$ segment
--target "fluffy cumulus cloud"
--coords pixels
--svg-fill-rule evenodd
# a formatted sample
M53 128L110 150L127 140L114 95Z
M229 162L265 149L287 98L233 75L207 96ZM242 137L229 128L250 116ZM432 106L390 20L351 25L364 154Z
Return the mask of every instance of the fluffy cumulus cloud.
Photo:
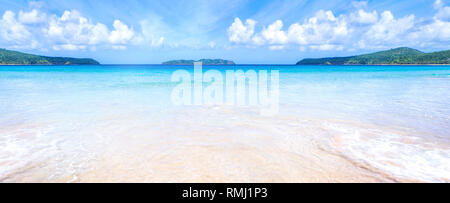
M105 24L93 22L76 10L66 11L60 16L43 13L34 9L28 12L20 11L17 16L13 11L6 11L3 15L0 21L0 35L2 46L27 49L34 49L39 48L44 49L51 48L55 50L87 50L85 49L96 50L96 46L101 46L116 49L125 49L134 39L138 37L134 30L124 23L119 20L115 20L110 30Z
M337 17L330 11L319 10L314 16L308 19L303 23L297 23L290 25L287 29L283 29L283 22L279 20L263 28L261 32L254 34L254 29L256 21L250 19L246 21L251 23L247 23L247 26L242 25L241 21L238 17L228 31L230 41L236 43L252 43L255 45L263 45L268 44L270 49L277 50L286 47L281 45L291 44L306 45L313 47L323 47L321 49L326 49L329 47L341 47L332 45L340 39L346 38L350 32L347 21L344 17ZM236 36L242 36L240 38Z
M5 43L9 46L17 48L33 48L37 47L38 43L33 37L29 29L24 25L16 19L16 14L10 11L6 11L0 20L0 36L4 43Z
M283 24L281 20L277 20L262 31L261 34L264 40L265 40L270 44L283 44L287 42L288 41L288 37L286 33L282 30L283 26Z
M118 20L115 20L113 25L115 30L112 31L108 39L109 39L110 42L114 44L126 44L133 38L135 34L133 30L132 30L125 24Z
M364 24L372 24L377 22L378 20L378 15L377 11L367 12L365 10L361 9L357 10L359 11L350 14L350 18L352 22L354 22Z
M444 1L438 0L434 2L434 7L437 11L436 15L433 17L433 21L430 23L419 27L416 31L411 34L409 38L413 40L416 39L421 39L421 46L427 46L431 45L436 40L443 42L450 42L450 7L444 5Z
M232 24L228 29L228 31L229 41L237 43L246 43L250 41L252 36L253 36L256 23L256 21L249 19L247 19L245 25L242 22L239 18L235 18L234 22Z
M415 16L413 15L397 19L395 19L393 15L390 11L386 11L381 14L380 20L371 25L368 31L363 35L363 39L358 42L362 49L368 46L383 47L383 45L388 43L395 44L400 44L406 38L410 31L414 26L414 22Z
M434 17L436 20L445 21L450 21L450 7L448 6L444 6L444 2L441 0L436 0L434 4L434 8L439 11L438 12Z
M316 12L315 16L310 18L303 23L296 23L291 25L288 30L289 41L298 44L303 45L316 46L323 45L327 45L339 42L341 40L346 38L350 32L348 25L347 20L341 16L337 17L330 11L325 11L321 10Z
M386 48L396 46L423 46L444 44L450 41L450 7L445 6L445 3L441 0L436 0L433 5L435 14L433 18L425 21L417 19L413 14L409 15L397 17L390 11L386 11L380 12L367 10L367 2L353 2L355 10L348 13L337 16L331 11L319 10L312 16L301 22L294 23L286 27L281 20L277 20L271 24L264 26L259 32L255 31L255 27L256 21L252 19L247 19L245 26L238 17L228 30L229 41L236 44L243 44L257 46L266 46L272 50L283 49L287 47L300 47L301 51L307 48L314 50L325 51L351 49L357 48L368 49Z
M52 43L54 43L53 48L57 50L61 49L70 50L86 49L88 45L96 45L105 42L109 35L109 31L106 25L100 23L94 24L84 17L77 11L65 11L61 17L53 16L50 19L48 27L44 29L44 33L48 39L52 39Z
M44 13L42 13L35 9L34 9L30 12L28 12L20 11L18 17L19 22L26 24L43 23L46 21L47 17L48 16Z

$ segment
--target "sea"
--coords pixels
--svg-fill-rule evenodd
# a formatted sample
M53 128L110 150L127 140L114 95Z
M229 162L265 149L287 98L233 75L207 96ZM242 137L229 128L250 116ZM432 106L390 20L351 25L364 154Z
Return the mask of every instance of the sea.
M267 72L269 81L273 72L278 72L276 112L270 115L262 115L260 107L252 105L214 104L177 104L173 101L174 91L181 83L173 78L175 71L183 71L194 78L194 66L136 65L100 65L96 66L0 66L0 182L368 182L450 182L450 66L310 66L264 65L203 66L203 74L211 70L225 77L226 71ZM202 82L204 91L211 82Z

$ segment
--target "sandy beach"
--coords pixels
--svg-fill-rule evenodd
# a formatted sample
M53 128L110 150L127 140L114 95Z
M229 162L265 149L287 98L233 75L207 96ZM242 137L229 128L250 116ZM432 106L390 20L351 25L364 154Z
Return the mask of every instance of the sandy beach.
M410 67L409 71L400 67L367 67L363 70L351 67L337 67L317 69L280 66L280 98L279 113L271 116L261 116L259 108L250 106L203 105L197 106L172 106L169 94L174 86L169 80L173 70L159 66L155 68L102 66L70 69L65 67L23 67L17 66L14 70L2 71L0 81L0 101L5 101L0 109L0 182L450 182L450 143L448 137L449 94L445 94L449 88L448 71L445 67Z
M66 143L55 143L55 156L41 157L25 165L2 176L1 182L186 182L190 183L195 182L321 182L421 182L426 180L414 179L412 168L396 164L402 162L406 157L395 155L393 151L384 151L393 155L390 160L379 162L372 158L378 154L369 154L363 149L353 149L348 146L351 142L360 142L358 146L370 144L370 140L346 140L350 134L335 129L349 127L368 139L372 136L378 138L383 135L372 133L376 129L383 133L396 133L400 135L402 144L415 144L411 136L403 135L398 131L390 131L374 126L338 121L289 117L263 118L250 109L238 109L244 114L236 113L237 109L223 108L197 108L187 111L178 111L175 117L159 122L157 126L150 126L140 122L149 119L144 117L125 117L103 118L93 129L83 128L77 134L90 137L79 141L76 153L67 153ZM48 176L48 170L57 171L53 178ZM199 121L191 119L194 115L203 119L200 126ZM23 139L40 139L33 136L29 137L24 136ZM447 150L449 146L444 144L443 150ZM396 174L391 171L406 171ZM428 179L433 182L440 179ZM376 163L383 165L377 168Z

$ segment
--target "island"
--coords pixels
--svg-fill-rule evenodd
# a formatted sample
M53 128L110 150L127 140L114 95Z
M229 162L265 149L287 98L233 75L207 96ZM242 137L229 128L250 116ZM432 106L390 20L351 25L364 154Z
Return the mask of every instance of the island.
M80 58L58 57L54 57L42 56L30 54L22 53L17 51L13 51L4 49L0 49L0 65L99 65L100 63L94 59L86 58Z
M235 63L233 61L220 59L202 59L197 61L193 60L174 60L161 63L164 65L193 65L195 61L196 62L202 62L204 66L205 65L235 65Z
M394 49L368 54L354 56L342 57L336 57L322 58L312 59L310 58L299 61L296 65L450 65L450 50L436 52L430 53L425 53L418 50L406 47L401 47Z

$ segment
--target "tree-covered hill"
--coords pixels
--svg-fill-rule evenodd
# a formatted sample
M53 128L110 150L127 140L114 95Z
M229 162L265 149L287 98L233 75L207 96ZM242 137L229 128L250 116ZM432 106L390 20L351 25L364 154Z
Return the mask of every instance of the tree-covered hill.
M236 64L232 61L220 59L202 59L197 61L193 60L175 60L171 61L163 62L164 65L193 65L195 61L196 62L202 62L204 66L205 65L234 65Z
M57 57L53 57L41 56L13 51L2 49L0 49L0 65L96 65L100 64L96 60L87 58L79 58Z
M424 53L415 49L404 47L384 51L376 52L376 53L345 57L332 57L328 58L308 59L304 59L298 62L297 65L407 65L418 64L422 65L429 64L450 64L450 50L443 51L430 53Z

